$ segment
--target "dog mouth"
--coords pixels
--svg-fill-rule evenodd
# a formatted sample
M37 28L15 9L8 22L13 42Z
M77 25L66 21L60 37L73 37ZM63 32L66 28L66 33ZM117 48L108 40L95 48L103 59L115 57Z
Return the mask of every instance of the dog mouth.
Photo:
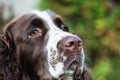
M74 71L77 67L77 63L78 65L77 61L72 60L74 61L70 62L66 68L66 70L70 70Z
M80 79L82 71L78 68L80 67L77 61L75 60L74 60L70 63L69 64L66 68L64 74L61 75L59 79L60 80L69 80Z
M63 64L63 65L62 69L61 67L62 71L61 73L60 71L56 74L58 74L58 77L54 77L55 79L56 80L78 80L76 79L80 80L82 72L83 69L82 69L84 61L83 59L84 57L82 51L77 52L79 51L71 51L73 52L69 51L65 50L67 51L61 52L62 54L58 56L56 56L58 57L53 60L52 59L50 63L53 67L53 69L56 69L60 66L56 67L55 67L57 64L59 62Z
M83 57L84 58L83 54L84 55L82 51L82 47L79 51L75 50L71 51L67 49L60 50L63 52L60 52L64 54L63 55L65 58L63 60L64 69L63 67L64 71L61 75L60 75L58 80L76 80L76 79L80 80L80 79L82 72L83 69L82 69L84 61Z
M75 61L73 61L66 69L64 74L61 75L58 80L77 80L75 79L80 80L81 74L82 73L81 70L78 69L78 67L79 67L77 62Z

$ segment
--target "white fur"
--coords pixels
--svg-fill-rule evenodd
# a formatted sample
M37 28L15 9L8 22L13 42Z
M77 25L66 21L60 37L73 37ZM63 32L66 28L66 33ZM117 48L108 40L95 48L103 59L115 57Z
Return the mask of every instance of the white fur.
M80 67L81 73L83 72L84 64L84 56L85 58L84 53L83 47L81 50L82 57L81 55L82 59L82 66Z
M41 11L33 11L31 12L37 15L41 17L39 18L42 18L46 23L46 24L49 29L48 33L47 33L49 37L48 42L46 47L48 51L48 60L49 68L49 72L53 77L58 78L59 78L60 75L64 73L65 73L64 68L64 64L60 62L56 63L58 64L55 64L54 68L50 63L51 59L51 55L54 53L51 52L51 48L53 51L56 51L56 55L55 53L54 58L56 59L58 55L57 50L57 46L56 48L58 41L59 41L63 38L67 36L77 36L67 32L65 32L61 30L57 27L56 26L53 22L48 13L44 11L43 12ZM79 68L82 70L83 70L84 60L84 53L82 49L83 59L82 67ZM66 59L66 57L63 58Z

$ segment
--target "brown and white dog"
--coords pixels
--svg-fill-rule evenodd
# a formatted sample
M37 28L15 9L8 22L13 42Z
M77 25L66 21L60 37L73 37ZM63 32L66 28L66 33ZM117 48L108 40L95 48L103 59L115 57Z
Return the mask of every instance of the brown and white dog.
M37 11L32 11L21 16L16 19L13 20L5 27L4 32L0 37L0 80L52 80L59 79L66 74L70 74L73 76L72 80L91 80L89 73L89 71L85 68L84 63L84 52L82 44L82 40L77 36L68 32L69 31L67 26L63 21L60 16L49 10L43 11L39 11L35 10Z

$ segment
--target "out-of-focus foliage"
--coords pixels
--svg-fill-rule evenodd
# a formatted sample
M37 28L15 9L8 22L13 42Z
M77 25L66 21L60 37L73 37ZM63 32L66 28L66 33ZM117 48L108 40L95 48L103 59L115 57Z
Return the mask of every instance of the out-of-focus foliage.
M110 70L111 66L110 64L112 64L108 61L110 60L105 59L101 59L103 60L100 60L97 62L95 67L92 72L93 76L94 79L97 80L107 80L105 79L108 74L110 73L111 69Z
M119 77L120 71L120 1L118 0L40 0L39 4L38 2L38 7L40 10L43 9L50 9L61 15L65 20L65 22L69 25L70 31L75 33L81 37L83 39L86 58L86 62L89 66L91 70L92 76L94 80L120 80L120 75ZM1 3L1 0L0 1L0 32L2 27L10 20L14 17L14 14L11 6L5 6L5 5ZM4 15L5 15L4 11L7 7L7 9L9 13L10 14L8 19L4 19Z
M1 29L4 25L5 27L5 23L6 24L14 17L14 13L12 9L12 5L7 6L3 3L2 2L1 0L0 1L0 33L2 29Z
M66 22L69 26L70 27L70 31L75 33L80 36L83 40L84 42L85 52L86 56L90 57L91 59L87 60L89 59L85 60L90 62L91 71L93 76L93 79L96 80L119 80L120 78L119 73L120 75L120 69L117 67L120 67L120 26L120 1L118 0L41 0L38 7L40 8L38 9L50 9L58 13L64 18Z

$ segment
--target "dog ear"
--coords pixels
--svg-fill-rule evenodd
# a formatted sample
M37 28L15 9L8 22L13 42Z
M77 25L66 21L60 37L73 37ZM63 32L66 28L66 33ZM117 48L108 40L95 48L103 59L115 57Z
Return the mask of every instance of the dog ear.
M5 43L7 47L10 47L13 41L12 38L11 31L12 33L11 29L14 25L16 23L15 20L13 20L7 24L3 29L3 35L0 35L0 38L2 44L4 41L4 45ZM0 45L1 45L1 44L0 43Z
M3 29L3 34L0 34L0 65L1 65L5 63L3 62L10 60L10 61L14 59L15 53L14 55L15 51L15 46L12 35L12 28L15 24L16 23L16 19L13 20L6 25ZM0 66L0 67L1 67L2 66Z
M14 52L10 52L12 51L11 48L8 38L4 35L0 35L0 80L10 80L8 79L13 80L17 80L19 72L18 68L16 64L15 57L13 53Z
M90 73L90 70L85 66L83 70L83 72L81 76L81 79L79 80L92 80Z
M14 19L6 25L3 29L3 33L7 42L9 45L8 46L10 51L14 51L15 47L12 35L12 31L13 33L12 29L15 25L17 20L19 17L18 17Z
M4 35L0 35L0 62L3 62L4 59L8 57L7 56L9 51L8 47L9 49L9 43L7 41L5 36Z
M8 49L9 45L9 43L7 41L5 36L4 35L0 35L0 53L3 52Z

